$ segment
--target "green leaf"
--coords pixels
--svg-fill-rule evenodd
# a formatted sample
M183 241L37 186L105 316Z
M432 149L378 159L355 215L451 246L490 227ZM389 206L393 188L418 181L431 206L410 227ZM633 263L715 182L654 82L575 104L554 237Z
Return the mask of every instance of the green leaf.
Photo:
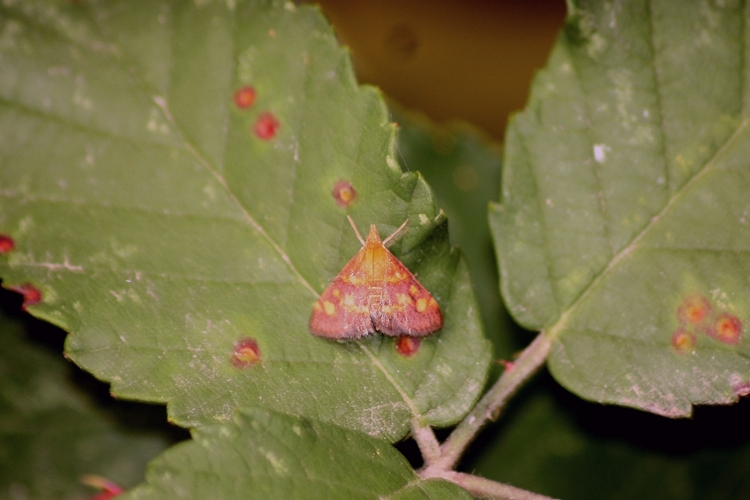
M399 500L424 499L471 498L465 491L452 483L420 480L404 457L388 443L358 432L344 429L333 425L259 409L246 409L235 414L233 423L200 426L192 430L193 440L173 447L151 463L147 475L147 482L123 496L123 500L175 498L248 499L289 498L324 499L388 499Z
M0 232L14 237L16 249L0 261L0 272L9 286L30 282L42 291L43 301L29 311L68 330L67 353L75 362L110 383L119 397L167 403L171 420L187 427L230 417L235 408L254 405L326 421L396 441L407 433L411 417L433 425L449 425L461 417L480 394L491 355L482 333L466 263L449 245L444 216L436 208L430 189L418 174L401 172L394 158L394 127L376 90L356 86L347 52L337 45L331 29L315 8L280 2L162 2L121 0L112 2L6 4L0 10L3 26L0 84L0 147L3 165L0 171ZM446 320L442 332L423 340L416 355L406 358L396 352L393 340L379 336L341 344L311 336L306 326L315 298L360 246L346 220L349 213L363 230L374 222L384 237L408 218L408 230L391 248L439 300ZM242 341L257 342L259 362L239 367L231 361ZM336 203L332 189L341 178L352 184L358 196L347 208ZM274 136L264 141L255 132L256 122L269 111L280 124ZM240 109L233 100L234 92L249 85L257 91L254 106Z
M146 463L166 447L166 440L152 433L128 431L117 427L104 412L93 409L91 402L71 381L70 367L59 354L55 355L25 338L25 324L0 312L0 464L0 498L60 499L93 494L93 490L80 483L80 476L87 474L95 474L109 479L122 486L130 486L142 479Z
M513 120L507 138L501 205L493 207L492 222L501 267L503 295L512 314L526 327L545 330L554 340L548 364L556 379L577 394L597 401L627 405L674 417L690 415L693 404L727 404L748 392L750 346L744 337L750 317L750 258L750 207L747 194L750 188L748 99L743 48L748 42L744 8L736 3L709 5L665 1L620 3L576 2L546 69L537 76L528 109Z

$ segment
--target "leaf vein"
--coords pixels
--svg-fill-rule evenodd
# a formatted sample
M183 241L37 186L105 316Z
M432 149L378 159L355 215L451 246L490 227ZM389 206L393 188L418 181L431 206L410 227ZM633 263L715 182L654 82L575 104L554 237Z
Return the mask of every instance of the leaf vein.
M569 318L573 313L585 300L588 296L617 266L622 260L638 247L640 241L654 229L665 216L677 203L682 196L686 192L709 172L713 166L734 141L738 139L750 124L750 118L745 118L735 131L706 163L685 183L673 194L661 210L655 215L651 219L641 232L635 235L631 242L618 253L603 270L599 273L560 317L556 323L549 328L549 333L552 338L558 336L565 326Z

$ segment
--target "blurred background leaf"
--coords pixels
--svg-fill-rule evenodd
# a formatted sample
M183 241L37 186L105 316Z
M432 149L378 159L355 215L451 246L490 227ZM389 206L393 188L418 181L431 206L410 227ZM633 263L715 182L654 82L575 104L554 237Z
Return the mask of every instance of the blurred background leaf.
M531 386L525 389L499 425L491 426L480 435L461 469L556 498L585 500L632 499L684 500L726 500L746 498L750 487L750 431L745 423L750 416L750 401L744 400L732 407L697 407L693 419L674 420L628 408L600 405L579 399L559 385L547 373Z
M192 430L193 440L170 449L149 466L147 482L120 498L132 500L210 498L218 500L226 499L311 498L337 500L373 499L426 500L470 499L470 495L454 484L439 480L420 480L403 456L385 442L333 425L257 409L245 409L235 414L231 423L198 427Z
M146 464L181 434L174 434L164 420L165 413L161 408L130 403L108 402L103 405L91 393L91 388L100 389L100 385L65 361L62 356L61 343L64 332L18 312L20 302L13 293L2 291L0 297L0 441L0 499L19 499L55 500L90 497L95 491L80 482L81 475L93 474L105 477L124 487L134 486L142 479Z

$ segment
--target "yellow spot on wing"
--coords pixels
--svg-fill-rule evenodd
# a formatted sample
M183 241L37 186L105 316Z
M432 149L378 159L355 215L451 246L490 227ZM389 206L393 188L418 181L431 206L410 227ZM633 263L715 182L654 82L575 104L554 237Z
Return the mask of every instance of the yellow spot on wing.
M352 294L345 294L341 302L342 307L349 312L355 312L359 309Z
M341 276L342 281L348 284L350 284L356 286L364 285L365 283L365 279L361 277L357 276Z
M427 308L427 300L424 298L419 298L416 302L416 310L421 313L425 312Z
M335 308L334 304L329 301L324 301L323 303L323 307L326 314L330 316L334 314L335 312Z
M413 302L412 298L405 294L401 293L397 294L397 300L398 304L402 305L409 305L413 304Z

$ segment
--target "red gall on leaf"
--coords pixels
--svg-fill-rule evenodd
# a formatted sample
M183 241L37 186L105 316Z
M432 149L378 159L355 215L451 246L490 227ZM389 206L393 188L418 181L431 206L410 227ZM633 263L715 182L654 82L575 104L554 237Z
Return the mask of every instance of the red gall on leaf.
M710 302L703 296L699 294L694 294L684 299L677 311L678 318L680 322L685 323L699 324L711 313L712 309Z
M89 500L109 500L118 496L124 492L124 489L115 483L103 477L94 475L86 475L80 478L82 483L102 490L98 494L90 498Z
M417 353L419 349L421 341L420 338L406 335L403 335L398 337L395 344L395 348L397 352L401 355L405 357L410 357Z
M681 328L679 328L673 333L671 343L676 353L683 354L690 352L695 348L696 342L696 337L691 333Z
M735 316L728 313L723 313L718 316L713 327L707 331L708 335L726 344L733 345L737 344L740 340L742 331L742 325L740 320Z
M332 192L334 199L339 206L346 207L350 205L357 198L357 193L352 184L344 180L339 180L334 186Z
M22 310L26 311L29 306L32 306L41 302L42 296L41 291L31 284L26 282L25 284L7 287L10 290L22 294L23 296Z
M256 364L261 361L260 350L257 342L255 339L248 337L239 341L234 344L234 350L230 360L232 365L237 368L245 368Z
M249 86L245 86L235 91L233 98L235 104L238 109L246 109L250 107L254 104L256 97L256 93L253 87Z
M443 318L438 303L418 280L385 246L396 235L404 228L408 220L384 241L381 241L375 225L371 225L367 241L363 240L353 221L348 218L363 247L345 266L314 304L309 326L311 333L317 336L337 340L355 339L377 332L390 336L408 336L419 337L426 336L443 328Z
M14 240L10 236L4 235L0 235L0 254L6 254L10 252L15 249L15 244Z
M269 140L274 138L280 126L279 122L273 114L269 112L263 112L258 118L254 127L254 131L257 137L263 140Z

